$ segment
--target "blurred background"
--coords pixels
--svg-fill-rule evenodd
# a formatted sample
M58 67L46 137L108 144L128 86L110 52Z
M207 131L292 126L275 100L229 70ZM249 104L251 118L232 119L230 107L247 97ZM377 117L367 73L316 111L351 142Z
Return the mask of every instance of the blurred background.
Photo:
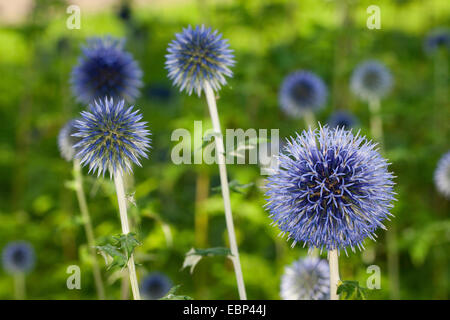
M304 121L286 116L279 108L278 95L283 78L292 71L299 69L311 70L323 78L330 91L326 107L315 116L323 124L336 109L350 111L358 120L357 129L370 136L368 105L354 97L349 88L350 76L356 65L365 59L378 59L390 69L394 79L393 90L381 103L385 140L384 151L396 176L398 199L392 212L396 217L387 224L388 232L377 230L378 242L366 240L366 251L340 255L341 279L356 280L366 287L368 265L379 265L381 272L381 290L373 290L370 299L447 299L449 294L450 204L434 187L433 176L439 158L450 149L450 107L448 99L448 51L432 57L424 51L424 39L432 29L450 26L450 3L445 0L406 0L376 1L381 10L381 29L369 30L365 24L369 15L365 9L375 1L342 0L245 0L209 1L205 0L113 1L0 0L0 251L11 241L25 240L35 248L35 267L26 276L26 297L32 299L96 299L90 260L75 193L67 187L72 179L72 165L61 158L56 143L59 130L66 121L78 115L86 106L76 102L69 85L70 73L88 36L108 35L126 38L126 48L138 62L144 73L141 96L136 102L153 134L151 155L127 182L136 202L129 213L141 244L135 251L139 280L155 271L163 273L175 284L181 284L180 292L196 299L238 299L232 262L222 256L202 259L191 276L188 269L181 269L185 255L191 248L223 247L228 245L221 194L213 189L220 184L216 165L174 165L169 156L175 143L170 141L171 132L178 127L193 131L193 120L204 120L211 128L205 100L179 93L170 83L164 66L167 44L187 25L205 24L219 30L235 52L234 76L220 92L218 106L223 128L280 128L280 139L305 129ZM278 238L279 230L269 225L271 221L263 208L265 202L261 186L265 181L257 165L229 165L229 179L254 186L232 195L232 205L245 282L249 299L279 299L280 278L286 266L306 254L306 250ZM83 170L85 189L98 244L121 231L114 185L108 178L97 179ZM118 269L106 270L103 259L99 256L107 297L113 299L130 297ZM0 299L14 299L14 279L2 268L0 272ZM68 265L78 265L81 269L81 290L68 290L66 284ZM77 4L81 10L81 28L69 30L66 26L68 4Z

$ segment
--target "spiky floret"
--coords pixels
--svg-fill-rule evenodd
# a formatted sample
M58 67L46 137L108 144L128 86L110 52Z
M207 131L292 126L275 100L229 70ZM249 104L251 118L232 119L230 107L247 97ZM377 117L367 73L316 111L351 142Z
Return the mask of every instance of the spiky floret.
M390 211L394 199L393 184L393 174L387 171L388 163L376 150L376 145L357 134L342 129L330 129L326 126L315 130L304 131L288 141L279 157L279 170L268 178L266 194L267 201L266 208L270 213L270 217L281 230L282 235L294 240L292 247L299 241L310 247L330 250L351 248L354 252L355 247L364 248L363 243L366 237L375 240L375 230L380 227L384 229L383 221L391 216Z
M285 267L285 271L281 279L281 287L280 294L283 300L328 300L330 295L329 278L330 274L328 264L326 260L322 260L316 257L305 257L295 261L292 265Z
M207 28L203 25L200 26L184 28L182 32L175 35L176 39L171 42L167 50L170 53L166 55L166 68L169 72L168 76L173 82L173 84L180 87L180 91L185 90L189 95L194 91L200 96L206 82L216 91L219 91L222 85L226 84L226 76L231 78L233 74L229 67L234 65L235 61L227 39L222 39L222 34L218 34L217 30L213 32L211 28Z
M450 199L450 152L447 152L439 161L436 169L434 175L434 180L437 188L439 192L440 192L446 197Z
M35 261L35 256L33 247L28 242L22 241L16 242L9 242L3 250L2 259L4 268L7 272L12 273L25 273L29 271L33 268Z
M69 120L60 131L58 135L58 145L61 156L67 161L72 161L76 152L74 145L78 143L80 139L71 135L76 133L76 129L74 125L76 120Z
M339 128L344 127L345 129L349 129L353 127L357 122L356 117L352 114L348 112L344 111L335 111L330 117L328 121L329 126L332 128L339 127Z
M158 272L154 272L146 277L141 283L141 292L143 297L148 300L156 300L161 298L165 296L171 288L172 284L171 280L167 276L163 274Z
M443 28L438 28L429 32L426 37L424 41L424 48L426 53L429 54L433 54L437 51L442 48L443 49L449 50L450 48L450 34L449 29Z
M98 175L103 174L103 176L108 169L111 175L118 171L121 175L125 171L132 171L131 165L134 163L140 166L139 157L147 158L147 152L150 147L151 139L147 137L151 134L147 129L146 122L141 122L142 116L138 110L133 110L134 106L124 108L125 100L115 101L111 98L105 98L96 101L89 106L89 111L85 111L81 112L81 120L76 120L75 125L77 131L73 136L82 139L73 147L78 149L78 153L74 156L80 160L83 166L89 164L89 172L93 172L97 171Z
M142 72L137 63L130 54L123 49L125 41L122 39L116 39L108 36L103 38L91 38L87 40L87 46L82 48L82 54L79 60L78 65L73 68L71 75L71 83L74 96L82 103L90 103L95 100L107 96L117 99L124 99L129 102L133 102L139 95L139 88L142 87Z
M365 100L380 99L384 97L391 89L393 80L389 69L383 64L374 60L368 60L358 65L352 74L350 86L354 94Z
M280 90L279 99L282 110L291 116L297 117L301 117L307 112L315 112L325 105L327 97L327 90L326 86L320 77L311 72L305 71L295 71L287 76L283 82Z

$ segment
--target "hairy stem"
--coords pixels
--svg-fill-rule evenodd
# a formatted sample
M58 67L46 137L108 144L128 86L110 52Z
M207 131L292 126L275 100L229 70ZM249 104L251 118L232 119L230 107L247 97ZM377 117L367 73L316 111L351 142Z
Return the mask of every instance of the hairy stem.
M122 229L122 233L126 235L130 233L129 223L128 222L126 201L122 175L117 170L114 175L114 179L118 201L121 223ZM140 295L136 272L135 267L134 258L134 254L131 254L127 263L131 286L134 300L141 300Z
M105 292L100 270L97 259L96 255L95 244L95 239L91 220L83 187L81 168L80 161L76 158L73 162L74 166L74 175L76 190L77 197L82 217L83 224L85 231L88 246L92 261L93 274L97 293L99 299L104 301L105 297Z
M336 248L335 250L330 250L328 253L328 257L330 273L330 299L333 300L339 300L339 297L337 293L338 284L340 279L339 278L338 254L337 249Z
M225 160L225 153L219 118L214 93L209 84L205 81L204 89L214 130L217 134L215 137L217 160L218 159L220 177L222 193L225 211L225 216L233 263L236 276L239 294L241 300L247 300L246 294L237 245L232 214L231 207L228 181Z

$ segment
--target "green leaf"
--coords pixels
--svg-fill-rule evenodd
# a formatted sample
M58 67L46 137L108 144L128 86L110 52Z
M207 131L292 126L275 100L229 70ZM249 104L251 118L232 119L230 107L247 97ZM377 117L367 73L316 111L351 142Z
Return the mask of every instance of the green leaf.
M107 268L108 270L116 266L123 268L127 265L128 260L125 254L119 250L118 250L116 246L113 245L108 243L109 244L107 244L103 246L96 246L95 248L99 250L100 254L105 258L105 263L107 264ZM108 262L111 258L112 262ZM110 259L107 258L110 257Z
M141 244L136 238L136 234L134 233L129 233L125 235L123 234L114 237L112 238L116 241L115 245L119 247L119 249L124 249L125 251L126 256L129 258L132 254L135 248Z
M184 262L183 263L182 269L190 267L190 273L192 274L196 266L200 260L204 257L218 256L222 256L231 257L232 255L230 249L222 247L214 247L216 248L198 249L192 248L186 253Z
M135 233L130 233L126 235L123 234L116 236L111 237L109 241L106 245L94 247L99 250L100 254L105 258L105 262L108 270L116 266L122 268L126 267L129 259L133 253L135 248L141 244L135 237ZM108 260L112 260L109 264ZM107 258L110 257L110 259Z
M172 287L167 294L163 297L158 300L192 300L194 299L190 297L185 295L177 295L175 294L177 291L181 286L182 285L177 285L173 287Z
M343 298L347 300L365 300L367 299L368 289L360 286L358 281L344 280L345 281L340 281L339 285L337 289L337 293L338 295L342 295Z
M229 189L234 192L241 194L244 194L244 192L242 192L242 190L247 189L253 186L254 185L253 181L252 183L245 184L241 184L237 181L236 180L232 180L229 184ZM216 192L220 192L222 190L221 186L217 186L212 188L212 191Z

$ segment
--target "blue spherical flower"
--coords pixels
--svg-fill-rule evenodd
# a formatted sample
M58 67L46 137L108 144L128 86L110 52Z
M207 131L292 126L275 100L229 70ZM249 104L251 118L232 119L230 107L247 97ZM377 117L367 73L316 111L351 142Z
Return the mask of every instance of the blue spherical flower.
M307 258L302 258L295 262L290 266L286 267L281 280L281 290L280 294L283 300L328 300L330 296L329 277L330 275L328 262L315 257L305 257Z
M7 272L12 273L25 273L31 270L34 266L35 260L35 256L33 247L29 243L22 241L17 242L9 242L3 250L2 259L4 268Z
M326 86L320 77L319 77L313 73L305 71L297 71L288 75L285 79L281 87L279 98L282 110L291 116L297 117L301 117L307 112L315 112L325 105L327 97L327 90Z
M91 103L93 100L107 96L118 99L119 98L132 102L139 96L139 89L142 85L142 72L138 65L129 52L125 52L123 48L124 44L124 40L120 40L109 37L103 38L94 38L88 39L87 44L82 50L82 55L79 60L78 65L74 67L71 76L72 89L74 94L80 102L87 103Z
M165 296L169 291L172 286L172 282L168 277L160 273L156 272L149 275L142 281L141 286L141 293L144 298L148 300L156 300L161 298Z
M435 171L434 178L436 186L439 192L440 192L446 197L450 199L450 152L447 152L440 160Z
M360 136L344 129L330 129L326 126L315 130L304 131L295 138L291 138L279 157L279 170L268 178L266 194L267 200L266 209L270 210L270 217L281 230L281 234L288 234L288 238L294 240L292 247L299 241L310 247L330 250L352 248L364 248L363 243L366 236L374 240L375 230L379 227L385 229L383 221L391 215L389 211L393 200L393 175L387 170L388 162L376 151L376 145Z
M76 131L75 124L75 120L69 120L60 131L58 137L58 145L61 155L64 159L68 161L72 161L74 157L76 151L74 145L78 143L81 140L77 137L72 136Z
M132 171L131 164L134 163L140 166L139 157L147 158L147 153L151 140L147 137L151 134L146 128L146 122L141 122L142 116L138 110L133 110L134 106L124 108L124 99L116 102L112 99L105 98L97 101L89 105L89 111L82 111L80 120L76 120L75 125L77 132L72 136L82 138L74 147L79 151L75 157L81 160L82 165L89 164L89 172L97 170L99 175L109 170L110 175L118 171L121 175L124 171Z
M339 127L338 128L344 127L345 129L349 129L356 125L357 121L354 115L348 112L344 111L335 111L330 117L328 121L329 126L333 128Z
M233 54L233 50L229 49L228 39L221 39L223 36L216 31L212 32L211 28L207 28L198 26L194 29L190 26L182 32L175 35L177 38L170 43L167 51L170 53L166 55L166 68L169 72L168 76L172 80L175 85L180 87L180 91L185 90L190 95L194 89L200 97L202 89L204 90L205 83L209 84L213 90L218 91L226 82L225 76L232 77L232 71L228 68L234 65Z
M426 53L428 54L432 54L434 53L441 48L444 49L449 50L450 48L450 33L448 29L440 28L433 30L429 32L425 39L424 44L424 48Z
M351 88L354 94L365 100L379 99L385 96L389 91L391 89L393 80L389 69L383 64L374 60L370 60L364 62L357 66L352 75L351 82Z

